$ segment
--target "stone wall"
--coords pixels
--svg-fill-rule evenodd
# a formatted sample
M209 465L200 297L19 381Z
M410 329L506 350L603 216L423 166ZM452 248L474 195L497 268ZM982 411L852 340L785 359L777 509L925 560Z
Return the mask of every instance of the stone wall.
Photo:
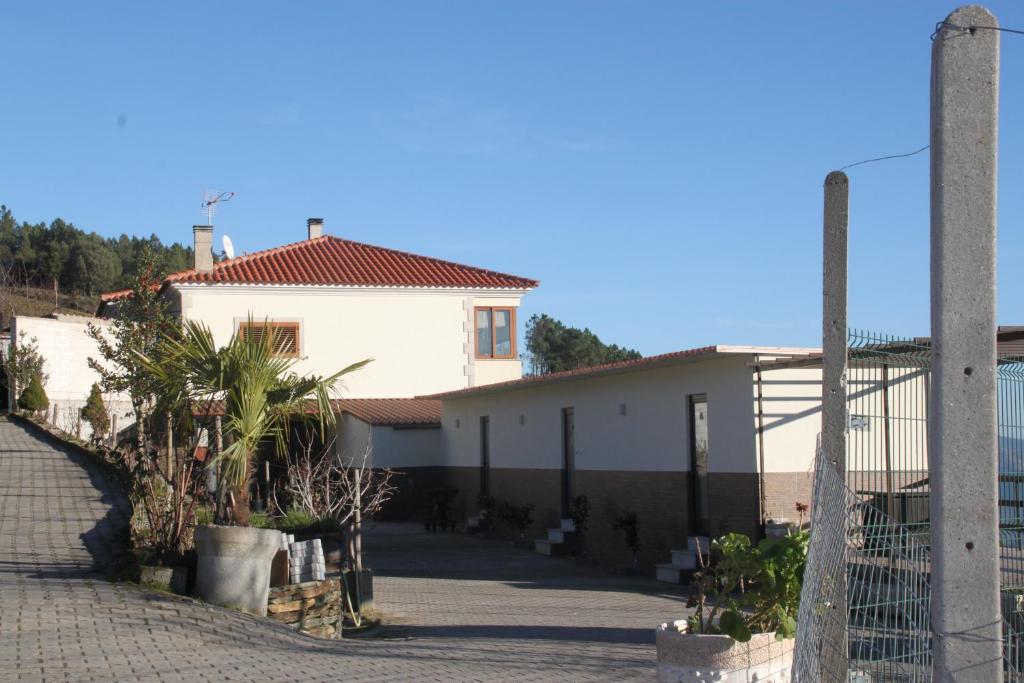
M341 587L339 578L332 578L324 581L314 581L271 588L268 600L268 617L309 635L324 638L338 638L341 622Z

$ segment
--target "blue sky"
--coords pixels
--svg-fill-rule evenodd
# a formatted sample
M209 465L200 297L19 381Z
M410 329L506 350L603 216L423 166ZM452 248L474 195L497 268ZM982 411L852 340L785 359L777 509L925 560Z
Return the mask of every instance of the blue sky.
M820 344L821 183L827 171L862 159L910 151L928 143L929 34L954 5L936 2L891 3L472 2L459 2L327 3L20 3L5 7L0 24L0 57L5 74L0 123L0 198L21 220L65 219L105 235L157 233L164 241L189 241L204 188L237 192L215 219L218 234L229 233L241 252L303 239L307 216L323 216L328 233L536 278L543 285L525 298L520 320L541 311L648 354L713 343ZM898 334L928 333L928 156L924 155L851 169L851 324ZM1024 37L1003 34L1000 184L1000 322L1024 324L1021 284L1024 144ZM991 2L1003 26L1024 29L1024 4Z

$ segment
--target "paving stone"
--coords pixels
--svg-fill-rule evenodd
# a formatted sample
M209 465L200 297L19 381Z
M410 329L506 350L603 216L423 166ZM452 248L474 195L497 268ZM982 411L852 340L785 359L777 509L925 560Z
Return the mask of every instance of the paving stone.
M117 543L130 515L127 503L96 467L78 454L53 447L14 422L0 421L0 681L195 681L199 680L364 681L602 681L650 680L654 673L653 627L659 622L684 613L679 593L648 580L616 578L569 559L543 558L499 542L450 534L426 534L420 525L379 525L366 531L367 565L374 568L375 605L389 622L376 636L334 641L312 639L269 620L103 580L104 570L122 550Z

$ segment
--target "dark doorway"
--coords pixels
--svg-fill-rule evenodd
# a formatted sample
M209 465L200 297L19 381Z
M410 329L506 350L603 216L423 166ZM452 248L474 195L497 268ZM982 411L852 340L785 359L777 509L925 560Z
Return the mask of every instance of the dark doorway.
M692 535L710 535L710 512L708 482L708 455L709 451L708 428L708 406L706 394L689 396L690 452L690 512Z
M562 408L562 443L563 457L561 479L562 518L567 519L571 517L571 506L573 497L575 458L574 411L573 407Z
M480 496L490 496L490 457L489 416L482 416L480 419L480 451L481 455L480 466Z

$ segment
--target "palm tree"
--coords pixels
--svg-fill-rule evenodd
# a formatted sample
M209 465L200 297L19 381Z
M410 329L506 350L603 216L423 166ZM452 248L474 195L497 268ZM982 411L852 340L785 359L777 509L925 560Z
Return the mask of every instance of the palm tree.
M293 369L297 359L276 354L273 334L243 335L236 332L226 346L218 349L209 328L203 322L187 320L180 338L165 335L152 359L140 355L142 363L169 395L161 397L166 403L187 406L203 402L224 401L223 434L227 445L211 462L221 467L221 477L233 497L232 516L235 523L248 526L250 520L249 499L253 458L261 442L272 438L280 455L286 448L290 422L297 420L315 424L321 435L336 422L329 398L338 390L342 377L368 364L372 359L359 361L328 377L296 374Z

